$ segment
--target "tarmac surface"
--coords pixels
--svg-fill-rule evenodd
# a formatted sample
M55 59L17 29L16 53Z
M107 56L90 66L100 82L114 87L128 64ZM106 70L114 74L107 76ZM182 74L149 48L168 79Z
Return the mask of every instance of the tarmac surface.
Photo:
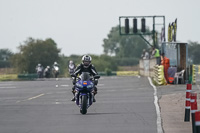
M162 122L162 126L164 131L164 133L192 133L192 125L191 114L190 117L190 122L184 122L185 113L185 109L186 91L186 85L166 85L168 86L163 86L157 87L158 91L159 98L159 103L161 111ZM196 84L194 85L192 85L192 90L193 92L197 92L197 103L199 106L200 100L200 88L199 86L200 82L200 78L198 78Z
M5 133L148 133L156 133L157 129L156 120L156 112L154 104L153 89L150 85L147 78L129 77L101 77L98 86L98 93L96 97L97 102L88 109L88 113L85 115L80 114L79 107L73 102L69 100L72 98L71 87L72 89L72 83L70 79L59 79L58 81L54 79L49 79L34 81L3 82L0 82L0 132Z
M76 103L69 101L72 97L71 89L72 85L71 80L67 78L57 80L55 79L45 79L33 81L20 81L0 82L0 132L5 133L91 133L89 132L98 133L157 133L157 128L156 119L157 121L156 111L154 103L154 90L146 77L136 77L101 77L98 86L98 93L96 97L97 101L88 109L88 113L85 115L80 114L79 108L74 104ZM166 86L162 86L156 87L159 100L159 105L161 113L162 123L162 128L164 133L192 133L192 127L191 122L184 122L185 104L185 97L186 85L168 85ZM198 101L199 99L199 80L197 80L197 85L193 85L193 91L198 92Z

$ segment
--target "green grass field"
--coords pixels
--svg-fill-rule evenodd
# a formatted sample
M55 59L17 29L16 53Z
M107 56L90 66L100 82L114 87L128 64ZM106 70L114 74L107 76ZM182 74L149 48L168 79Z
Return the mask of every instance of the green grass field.
M16 74L1 74L0 77L0 81L8 81L17 80L18 79L18 75Z
M117 71L117 76L136 76L140 73L138 71Z

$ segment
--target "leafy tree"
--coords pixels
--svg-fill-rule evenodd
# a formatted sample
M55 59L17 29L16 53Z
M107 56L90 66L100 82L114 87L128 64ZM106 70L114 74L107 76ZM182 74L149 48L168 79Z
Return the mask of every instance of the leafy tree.
M24 44L21 44L18 48L20 52L15 54L12 59L12 61L13 65L17 68L18 72L24 72L31 73L35 73L35 68L38 63L42 64L44 67L49 66L51 66L55 61L59 62L59 57L60 49L57 48L57 44L53 40L49 38L45 40L36 39L30 38L28 38L25 42L24 40Z
M8 49L0 49L0 68L10 67L10 57L14 54Z
M94 55L91 55L92 59L92 62L95 66L98 72L99 71L105 71L107 69L111 69L112 71L116 71L117 69L117 65L114 59L115 58L107 55L102 55L98 56Z
M130 66L137 65L141 56L143 49L147 49L150 47L146 43L140 36L136 35L131 35L121 36L119 33L119 27L120 26L112 27L112 28L110 32L107 37L103 40L104 44L102 45L104 49L104 53L107 55L115 56L113 58L118 66ZM149 41L152 41L152 37L151 36L147 36L147 38L145 38Z
M9 58L14 54L8 49L0 49L0 60L5 60L3 61L9 60Z
M192 59L194 64L200 64L200 59L199 61L200 54L200 50L199 52L200 48L200 43L196 42L189 41L188 43L189 45L188 50L189 54L189 58Z
M116 55L114 56L122 58L125 57L131 57L140 58L140 56L142 52L143 49L147 49L148 47L146 43L144 42L142 38L136 35L122 36L119 35L119 27L117 26L112 28L106 39L103 40L104 44L103 43L104 53L107 55Z

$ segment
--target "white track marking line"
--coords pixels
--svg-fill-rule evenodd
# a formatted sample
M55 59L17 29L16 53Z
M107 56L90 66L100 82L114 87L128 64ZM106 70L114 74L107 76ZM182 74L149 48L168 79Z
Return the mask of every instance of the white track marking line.
M38 95L34 97L29 98L28 100L32 100L42 96L45 94L41 94L39 95Z
M15 102L18 103L23 102L28 100L19 100Z
M61 104L57 98L55 104Z
M15 87L0 87L1 88L17 88Z
M16 103L18 103L28 101L38 98L46 94L41 94L36 96L23 100L16 101Z
M10 86L14 84L8 84L0 83L0 86Z
M160 109L158 103L157 90L156 86L154 86L152 82L150 77L148 77L148 79L150 83L150 84L154 89L154 104L156 109L157 119L157 133L163 133L161 119Z
M15 88L17 87L12 84L8 84L0 83L0 89L3 89L6 88L4 89L9 88Z
M61 85L59 86L67 87L70 85Z

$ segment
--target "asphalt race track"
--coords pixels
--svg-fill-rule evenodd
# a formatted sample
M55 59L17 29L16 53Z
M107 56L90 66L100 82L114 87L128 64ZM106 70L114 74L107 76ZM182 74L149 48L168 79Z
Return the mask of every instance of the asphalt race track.
M72 97L71 89L72 85L71 80L66 78L57 80L55 79L47 79L32 81L0 82L0 133L156 133L157 131L156 119L157 119L155 106L154 103L154 89L151 87L147 78L129 77L101 77L98 86L98 93L96 97L97 102L92 105L88 110L88 114L84 115L80 114L80 109L74 104L76 103L69 101Z

